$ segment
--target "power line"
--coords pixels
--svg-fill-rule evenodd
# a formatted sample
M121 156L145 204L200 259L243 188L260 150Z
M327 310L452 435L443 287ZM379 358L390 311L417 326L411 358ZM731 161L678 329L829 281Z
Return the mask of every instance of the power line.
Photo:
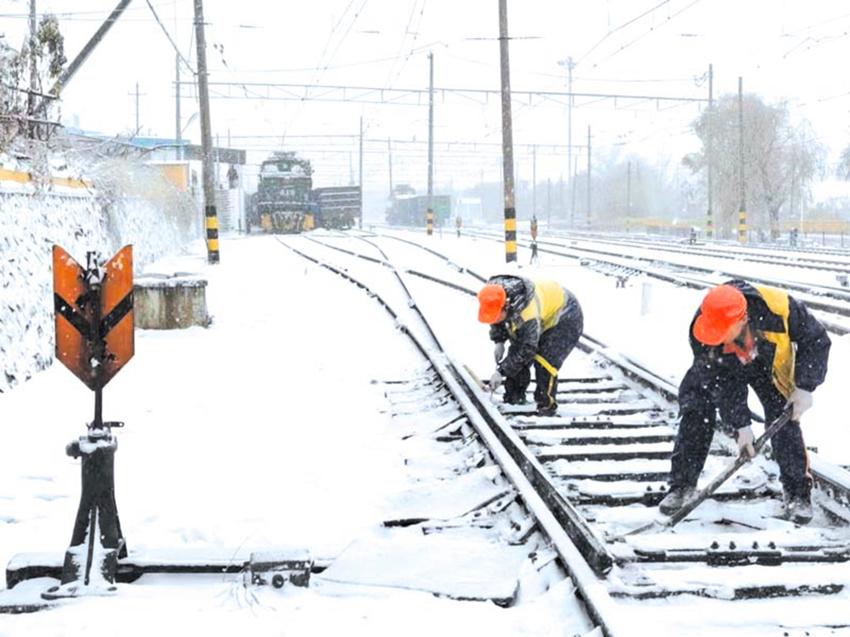
M233 82L210 82L210 86L228 93L218 93L219 98L242 99L340 101L422 106L421 100L428 95L428 89L400 89L380 87L336 85L311 85L291 83L253 82L242 83ZM631 94L530 90L512 90L511 95L514 100L524 99L530 102L533 97L548 99L579 97L598 99L641 100L660 102L668 101L701 103L706 102L708 98L700 97L642 94ZM496 89L462 88L458 87L434 87L435 93L466 97L474 96L485 99L478 105L487 105L490 96L500 96L500 90ZM235 86L245 91L251 90L254 96L242 95L233 95L232 90ZM399 101L404 98L415 98L416 102L408 103ZM195 84L191 82L180 82L190 87ZM395 100L387 102L387 96L392 96ZM339 97L334 98L332 93L339 93ZM265 90L265 95L259 94L260 90ZM317 91L314 95L310 95L311 90Z
M671 1L672 0L663 0L656 5L624 23L609 31L576 61L577 65L583 60L608 38L612 34L623 29L653 12Z
M194 75L196 73L179 49L169 33L161 21L155 9L150 0L146 0L147 5L152 13L154 18L179 58L187 69Z
M627 48L631 46L647 36L654 33L657 29L667 24L676 17L689 9L699 2L701 0L693 0L691 3L672 15L666 18L666 21L658 27L653 27L636 38L624 45L592 66L595 67L599 64L617 55Z

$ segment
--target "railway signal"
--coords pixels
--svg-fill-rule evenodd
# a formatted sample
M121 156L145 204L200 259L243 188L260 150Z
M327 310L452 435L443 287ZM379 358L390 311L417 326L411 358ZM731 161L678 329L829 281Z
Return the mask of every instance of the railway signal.
M88 425L88 433L65 447L69 456L82 458L82 492L70 546L66 552L62 572L61 585L52 587L41 595L47 600L87 594L102 594L113 591L118 559L127 554L118 516L114 492L114 456L118 440L111 434L111 427L122 426L120 422L104 422L102 418L102 389L134 355L133 284L132 246L127 245L104 264L97 252L87 252L87 264L84 268L59 246L53 246L53 268L56 344L56 357L95 394L94 420Z
M132 246L127 245L101 267L94 252L88 252L88 265L85 269L60 246L53 246L53 267L56 346L56 358L93 391L101 390L134 355L133 320L133 279Z

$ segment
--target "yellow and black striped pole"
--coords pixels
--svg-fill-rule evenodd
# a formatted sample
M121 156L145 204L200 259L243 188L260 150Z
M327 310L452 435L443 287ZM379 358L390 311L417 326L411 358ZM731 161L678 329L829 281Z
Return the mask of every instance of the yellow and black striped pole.
M738 239L739 243L747 243L747 215L746 210L742 208L739 212L738 229Z
M516 225L516 212L514 207L506 207L504 213L505 244L506 260L508 263L517 261Z
M513 153L512 142L512 127L508 39L507 16L507 0L499 0L500 52L502 131L503 161L504 203L505 251L506 263L517 262L516 229L516 215L514 193Z
M429 236L433 235L434 212L430 207L426 213L426 234Z
M205 222L208 259L208 263L219 263L219 247L218 224L215 205L206 206L205 213Z
M198 69L197 78L200 107L202 154L202 174L204 198L205 223L208 263L213 264L219 263L220 256L219 252L218 229L215 202L215 170L214 165L209 102L205 44L204 24L202 0L194 0L195 18L195 35L197 43L197 65Z

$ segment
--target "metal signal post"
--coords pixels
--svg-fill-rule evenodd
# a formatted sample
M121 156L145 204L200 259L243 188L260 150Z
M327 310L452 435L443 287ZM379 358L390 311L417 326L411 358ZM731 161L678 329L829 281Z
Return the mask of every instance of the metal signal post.
M95 393L94 418L88 426L88 433L66 446L66 454L81 459L82 491L70 545L65 555L60 586L53 586L41 595L48 600L91 594L99 595L113 591L118 559L127 555L126 545L121 531L114 491L114 456L118 443L110 428L124 425L119 422L104 422L102 415L102 389L134 355L133 281L132 246L126 246L104 264L96 252L87 253L87 265L84 269L61 247L53 246L53 261L56 358Z

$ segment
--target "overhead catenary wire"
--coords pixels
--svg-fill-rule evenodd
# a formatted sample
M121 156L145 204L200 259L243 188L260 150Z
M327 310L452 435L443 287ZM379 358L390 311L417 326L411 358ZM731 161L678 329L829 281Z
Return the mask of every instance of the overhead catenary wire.
M689 4L673 14L667 17L665 21L658 27L652 27L647 31L617 49L616 50L593 65L593 68L617 55L649 35L654 34L656 30L666 25L675 18L701 1L699 0L693 0Z
M576 59L576 66L584 60L610 36L636 22L663 6L669 3L672 0L663 0L654 6L622 24L610 30L583 54Z
M180 60L186 68L188 70L195 76L196 72L181 52L168 31L160 19L153 5L150 0L145 0L155 20L166 37Z

